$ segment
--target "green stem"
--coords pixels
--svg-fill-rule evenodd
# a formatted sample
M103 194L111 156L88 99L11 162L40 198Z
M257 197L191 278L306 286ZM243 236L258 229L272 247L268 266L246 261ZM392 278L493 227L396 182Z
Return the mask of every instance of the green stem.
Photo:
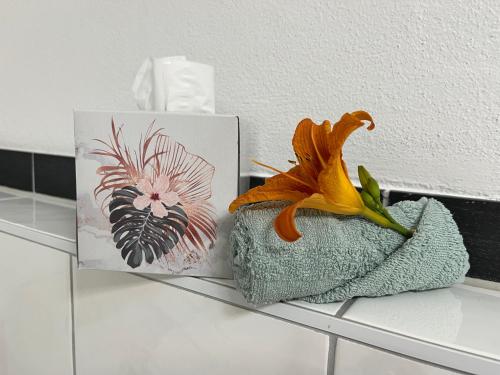
M385 207L382 207L381 209L381 213L390 221L395 224L398 224L396 220L393 218Z
M361 217L362 216L371 221L383 227L392 229L396 231L409 239L413 235L413 231L406 228L402 226L398 223L391 217L394 222L376 212L372 210L367 207L365 207L361 213Z

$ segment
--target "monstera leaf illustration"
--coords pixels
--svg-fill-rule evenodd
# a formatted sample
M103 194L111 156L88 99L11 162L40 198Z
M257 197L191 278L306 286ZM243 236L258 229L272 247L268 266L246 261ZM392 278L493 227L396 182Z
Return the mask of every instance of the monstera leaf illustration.
M121 255L130 267L135 268L142 264L144 258L150 265L155 259L159 259L169 252L180 240L184 234L188 225L188 217L180 204L168 208L168 216L161 218L154 216L150 207L140 210L134 207L133 202L136 197L143 194L138 189L132 186L127 186L113 192L109 208L110 214L109 218L112 228L113 239L117 249L121 249Z
M125 124L117 125L112 117L111 130L108 139L94 139L102 146L91 151L91 155L97 156L101 164L96 171L100 181L94 190L94 197L103 214L112 224L111 231L116 248L120 249L123 260L133 268L140 266L144 260L149 263L182 263L185 270L201 264L215 247L217 236L216 210L211 201L212 195L212 182L216 168L201 156L191 152L183 145L165 133L163 128L156 129L155 120L148 126L145 132L141 133L136 146L127 142L124 133ZM162 186L160 190L148 192L143 189L144 180L153 186L157 183ZM168 210L168 215L163 215L163 207ZM149 197L151 202L146 199L135 199Z

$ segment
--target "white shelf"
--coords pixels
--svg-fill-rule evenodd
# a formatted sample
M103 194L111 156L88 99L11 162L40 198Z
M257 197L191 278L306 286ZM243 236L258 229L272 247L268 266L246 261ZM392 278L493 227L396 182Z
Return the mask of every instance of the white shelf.
M474 373L500 374L500 343L496 334L500 328L497 317L500 310L500 293L487 289L460 285L447 289L377 298L360 298L353 302L318 305L300 301L293 301L256 307L247 303L236 289L233 280L189 277L172 277L154 274L132 275L176 287L266 315L326 333L335 335L455 370ZM5 194L15 195L0 197L0 231L54 248L76 256L75 207L73 202L24 193L19 194L1 190Z

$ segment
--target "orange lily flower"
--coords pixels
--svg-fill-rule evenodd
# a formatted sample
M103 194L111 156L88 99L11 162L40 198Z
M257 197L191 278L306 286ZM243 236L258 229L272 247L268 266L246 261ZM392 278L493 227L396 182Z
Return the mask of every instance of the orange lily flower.
M244 204L266 201L284 200L293 202L281 211L274 223L275 232L285 241L292 242L300 238L301 234L297 229L295 223L295 216L297 208L311 208L343 215L360 215L385 227L389 227L399 231L389 220L367 207L349 178L346 166L342 158L342 146L351 133L369 122L368 130L372 130L375 126L371 116L367 112L361 111L344 114L339 121L332 126L328 120L317 126L311 119L304 119L297 126L292 142L298 164L286 172L280 171L272 167L256 162L260 165L279 173L279 174L267 179L264 185L256 187L241 195L230 204L229 209L231 213Z

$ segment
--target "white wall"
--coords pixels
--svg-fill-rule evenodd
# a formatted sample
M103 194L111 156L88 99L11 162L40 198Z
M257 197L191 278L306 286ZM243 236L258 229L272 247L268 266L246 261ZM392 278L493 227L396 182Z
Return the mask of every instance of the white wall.
M291 156L290 139L297 122L307 115L318 121L327 118L334 120L344 112L363 108L374 114L378 127L373 133L361 132L353 136L344 154L352 169L362 162L388 187L401 187L500 198L500 4L499 0L411 1L265 1L169 1L163 0L137 1L81 0L19 1L3 0L0 6L0 147L69 155L73 154L72 108L134 109L130 87L136 69L145 56L185 54L191 59L216 65L217 74L217 112L240 114L242 130L242 172L261 171L247 161L252 158L283 168Z

